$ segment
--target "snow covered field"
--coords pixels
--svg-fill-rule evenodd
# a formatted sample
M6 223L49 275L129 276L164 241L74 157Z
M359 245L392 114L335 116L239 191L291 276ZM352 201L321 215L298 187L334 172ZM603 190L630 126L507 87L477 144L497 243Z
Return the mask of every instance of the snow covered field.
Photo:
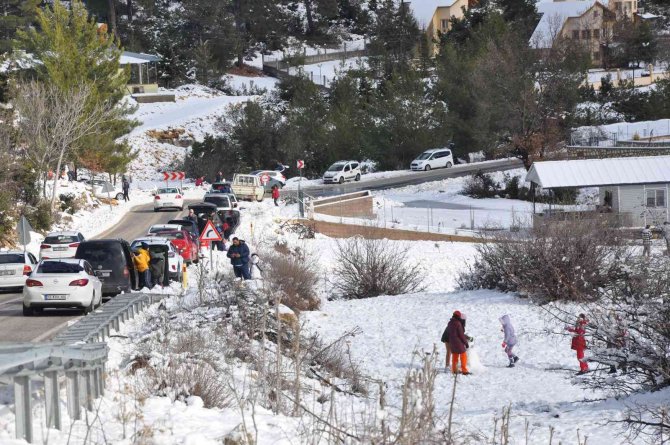
M575 133L584 135L601 133L605 140L601 141L601 145L612 144L615 140L624 141L634 141L636 137L643 138L666 136L670 139L670 119L662 119L654 121L626 122L622 122L598 126L589 126L579 127L573 130Z

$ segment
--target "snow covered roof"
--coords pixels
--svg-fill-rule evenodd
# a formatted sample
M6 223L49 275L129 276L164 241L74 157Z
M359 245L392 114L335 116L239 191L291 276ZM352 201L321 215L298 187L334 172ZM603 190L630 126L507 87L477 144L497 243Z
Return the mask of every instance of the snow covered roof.
M651 20L661 18L661 16L655 14L649 13L638 13L637 16L642 19L647 20Z
M419 26L424 28L429 25L438 7L450 7L458 0L408 0L403 3L409 4L411 10L417 21Z
M132 64L143 64L151 62L156 62L161 60L159 56L149 54L124 51L121 55L119 60L119 64L123 65Z
M525 179L546 189L559 188L574 188L631 184L670 183L670 156L650 156L644 157L551 161L537 162L533 163Z
M541 18L530 39L530 45L535 48L551 48L553 45L553 41L557 34L562 28L568 18L573 17L579 17L596 3L596 0L579 0L575 1L550 1L537 3L537 10Z

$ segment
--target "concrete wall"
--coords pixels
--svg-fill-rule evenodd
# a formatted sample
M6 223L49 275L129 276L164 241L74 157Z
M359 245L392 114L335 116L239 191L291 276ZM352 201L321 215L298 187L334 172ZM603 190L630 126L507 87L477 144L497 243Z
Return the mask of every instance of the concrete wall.
M375 219L373 207L373 198L368 191L356 193L318 200L313 202L313 212L315 213L339 217L348 217L370 219Z
M313 221L315 231L334 238L350 238L356 236L360 236L371 239L407 240L412 241L417 240L438 241L465 242L483 242L487 240L477 237L454 235L440 234L407 230L370 227L365 226L318 221Z

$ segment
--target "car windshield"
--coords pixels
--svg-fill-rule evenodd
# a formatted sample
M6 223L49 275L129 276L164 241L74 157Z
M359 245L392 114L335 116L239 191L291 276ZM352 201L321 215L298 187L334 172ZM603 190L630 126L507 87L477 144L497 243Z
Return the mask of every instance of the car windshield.
M151 256L152 256L156 253L163 253L164 251L169 250L169 246L162 244L148 244L148 251L149 251ZM131 248L133 251L140 247L142 242L148 242L146 241L136 241L132 243Z
M101 266L108 270L125 264L124 254L121 245L116 243L85 243L80 245L75 256L78 258L87 260L94 268Z
M181 232L158 232L155 234L170 239L184 239L184 234Z
M0 264L22 264L25 262L23 254L0 254Z
M177 188L162 188L160 189L158 189L157 194L175 194L179 193Z
M230 184L228 183L222 183L218 184L214 184L212 185L212 189L219 191L228 192L230 192L231 188Z
M51 261L45 261L40 264L38 268L37 273L57 273L55 274L64 273L62 274L71 273L76 273L80 272L84 270L80 264L67 262Z
M218 207L230 207L230 201L228 197L226 196L208 196L204 198L204 201L207 202L214 204Z
M424 152L416 159L419 160L425 160L429 158L433 153L431 152Z
M44 244L67 244L79 242L78 241L77 237L73 235L57 235L55 236L47 236L44 241Z
M335 163L337 164L333 164L327 171L341 171L345 165L344 163Z

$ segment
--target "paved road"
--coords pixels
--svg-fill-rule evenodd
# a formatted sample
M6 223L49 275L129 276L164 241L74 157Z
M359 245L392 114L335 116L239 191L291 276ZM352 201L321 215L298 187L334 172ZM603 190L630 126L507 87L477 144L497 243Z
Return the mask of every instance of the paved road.
M303 187L306 194L316 197L328 196L365 190L380 190L418 184L450 178L470 175L479 171L488 172L509 170L523 167L523 162L519 159L503 159L484 163L464 164L456 165L448 169L445 168L433 170L426 172L412 172L408 171L406 175L397 176L357 182L351 182L340 185L334 184ZM294 194L298 192L294 189L283 192L286 194Z
M0 293L0 342L31 342L46 341L52 338L72 321L81 317L81 312L77 310L63 310L45 309L41 315L26 317L22 316L22 302L21 293ZM165 210L157 213L153 212L153 206L149 204L133 208L116 226L95 238L121 238L131 241L146 234L147 229L153 224L164 223L171 219L175 219L180 215L186 215L187 211L182 212Z

